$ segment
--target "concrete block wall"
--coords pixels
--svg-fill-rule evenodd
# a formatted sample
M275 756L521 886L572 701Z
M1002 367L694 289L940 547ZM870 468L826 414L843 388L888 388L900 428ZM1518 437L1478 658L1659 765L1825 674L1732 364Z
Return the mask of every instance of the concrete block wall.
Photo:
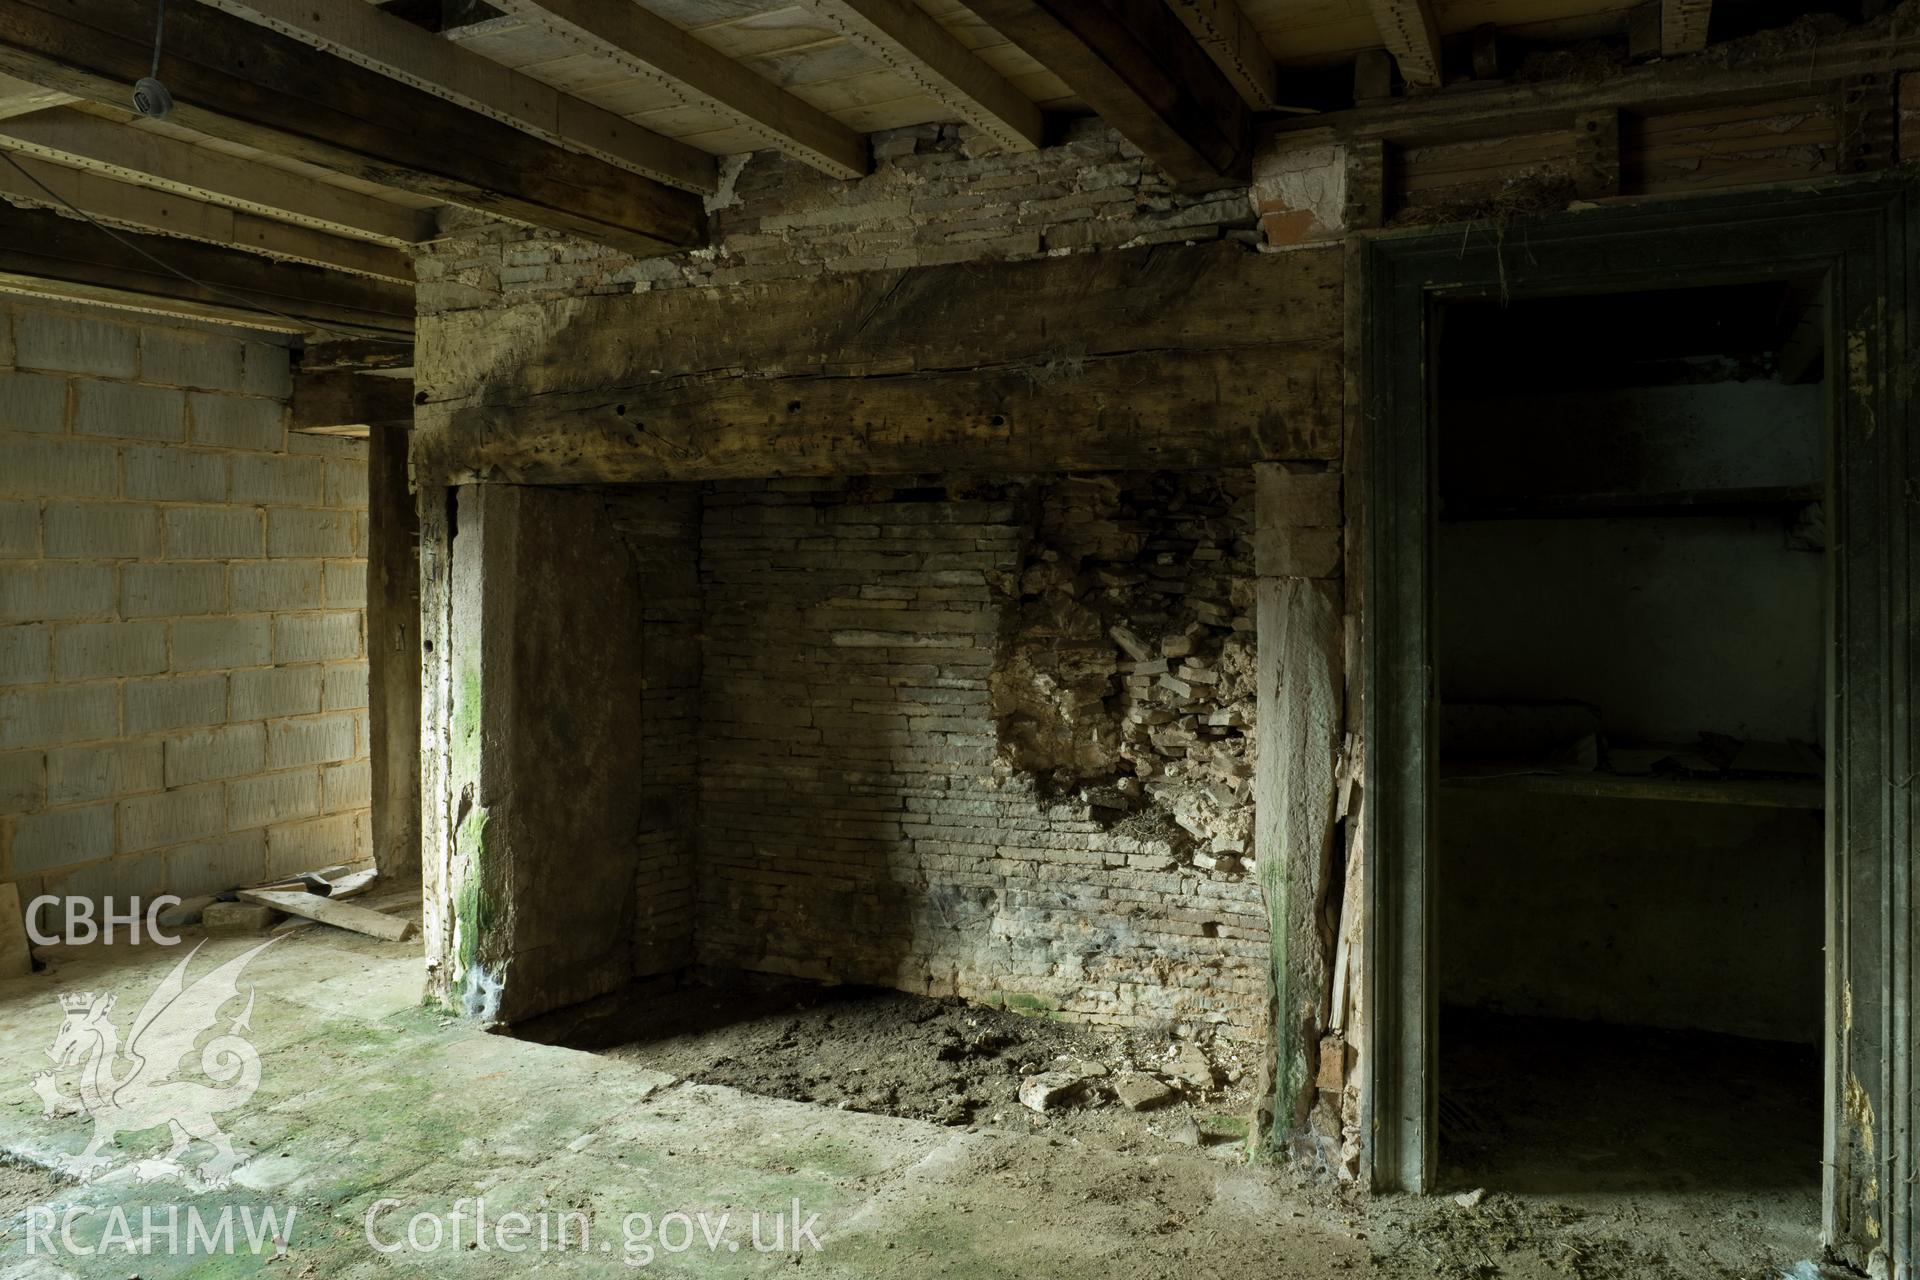
M365 604L366 470L363 442L294 435L287 430L288 348L213 330L164 326L106 310L66 309L20 301L0 310L0 880L18 883L23 902L43 892L98 897L203 892L366 854L370 841Z
M1208 874L1183 861L1167 838L1127 834L1075 799L1048 800L1001 759L989 689L1032 527L1018 485L973 492L936 483L919 489L839 480L778 480L714 485L705 499L700 560L706 622L701 707L698 957L703 963L963 996L1095 1024L1151 1026L1195 1020L1245 1043L1267 1040L1269 941L1266 906L1252 876Z

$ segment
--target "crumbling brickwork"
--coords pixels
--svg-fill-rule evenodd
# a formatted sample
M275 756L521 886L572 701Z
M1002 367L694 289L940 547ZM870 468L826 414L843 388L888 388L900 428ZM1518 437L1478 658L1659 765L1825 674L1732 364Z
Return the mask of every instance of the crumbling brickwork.
M1047 562L1035 533L1071 526L1071 482L922 483L791 480L719 484L706 496L701 556L706 636L703 673L698 957L706 963L952 994L1119 1026L1207 1023L1229 1038L1257 1042L1267 1037L1267 912L1254 880L1234 867L1195 864L1193 840L1170 821L1134 825L1095 788L1064 789L1009 762L991 688L995 669L1020 634L1022 569ZM1117 744L1131 697L1115 678L1106 708ZM1106 664L1117 678L1127 657L1108 636Z
M1252 207L1243 188L1197 196L1182 195L1133 147L1097 121L1076 122L1061 145L1036 152L974 154L970 129L931 125L874 134L875 171L857 182L832 179L772 151L728 160L721 192L711 199L711 246L646 260L554 234L472 218L417 255L419 308L427 314L570 296L811 277L822 273L936 265L963 261L1032 258L1067 252L1228 237L1258 240Z

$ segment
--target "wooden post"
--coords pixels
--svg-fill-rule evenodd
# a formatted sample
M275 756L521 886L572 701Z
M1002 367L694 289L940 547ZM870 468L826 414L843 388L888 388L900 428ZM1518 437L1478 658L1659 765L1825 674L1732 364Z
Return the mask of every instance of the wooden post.
M408 431L391 425L372 428L369 440L369 535L367 611L374 859L383 876L410 877L420 871L420 737L421 691L419 517L408 479Z
M1257 680L1259 743L1254 775L1256 864L1273 934L1273 1042L1269 1064L1271 1084L1257 1119L1272 1124L1263 1140L1280 1148L1305 1124L1314 1098L1318 1049L1328 996L1330 948L1323 922L1336 821L1337 765L1343 722L1341 546L1341 478L1338 469L1295 470L1285 463L1256 466Z

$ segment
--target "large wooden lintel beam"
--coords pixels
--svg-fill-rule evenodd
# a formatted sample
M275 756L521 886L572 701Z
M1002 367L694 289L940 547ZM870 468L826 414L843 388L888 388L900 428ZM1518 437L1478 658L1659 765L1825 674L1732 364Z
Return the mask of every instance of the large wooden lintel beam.
M423 406L416 419L415 467L428 483L484 479L571 483L819 474L1239 466L1263 457L1334 457L1339 450L1343 267L1337 250L1266 256L1220 243L1014 263L974 263L599 300L553 312L546 331L519 329L503 340L496 322L465 312L435 317L422 350L450 353L420 376L440 402ZM487 362L489 343L501 352L498 368Z
M1250 164L1249 114L1240 94L1164 0L970 0L972 10L1052 72L1186 190L1205 190L1247 181Z
M50 212L0 206L0 288L295 333L321 332L379 337L382 341L408 338L413 326L413 292L409 286L172 238L127 232L111 235L89 223Z
M1433 87L1442 84L1442 58L1438 28L1430 0L1370 0L1376 25L1387 48L1393 53L1403 77L1410 86Z
M863 176L871 166L865 137L631 0L499 0L505 10L560 35L644 79L671 91L683 103L724 117L766 140L767 144L841 179Z
M414 408L414 386L411 377L380 374L295 368L290 405L290 428L294 431L336 433L349 429L408 428L412 423Z
M498 121L193 0L171 0L166 12L166 41L159 70L176 103L170 119L198 132L298 159L356 177L647 254L702 242L705 218L699 199L589 156L567 151ZM150 72L152 11L138 0L0 0L0 71L107 106L124 107L129 84Z

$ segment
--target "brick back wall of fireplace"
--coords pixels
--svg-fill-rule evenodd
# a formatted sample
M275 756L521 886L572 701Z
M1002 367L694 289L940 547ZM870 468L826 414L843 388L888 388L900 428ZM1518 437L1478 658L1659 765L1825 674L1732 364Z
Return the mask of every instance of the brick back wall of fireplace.
M843 480L790 480L716 485L704 497L700 546L704 646L700 685L695 954L702 964L963 996L1096 1024L1154 1027L1180 1021L1213 1023L1224 1036L1250 1041L1265 1038L1268 918L1253 876L1211 876L1172 862L1159 842L1126 837L1093 820L1084 803L1042 800L1031 781L998 762L988 679L1010 610L1003 586L1018 574L1029 531L1017 503L991 497L926 499L860 491Z

